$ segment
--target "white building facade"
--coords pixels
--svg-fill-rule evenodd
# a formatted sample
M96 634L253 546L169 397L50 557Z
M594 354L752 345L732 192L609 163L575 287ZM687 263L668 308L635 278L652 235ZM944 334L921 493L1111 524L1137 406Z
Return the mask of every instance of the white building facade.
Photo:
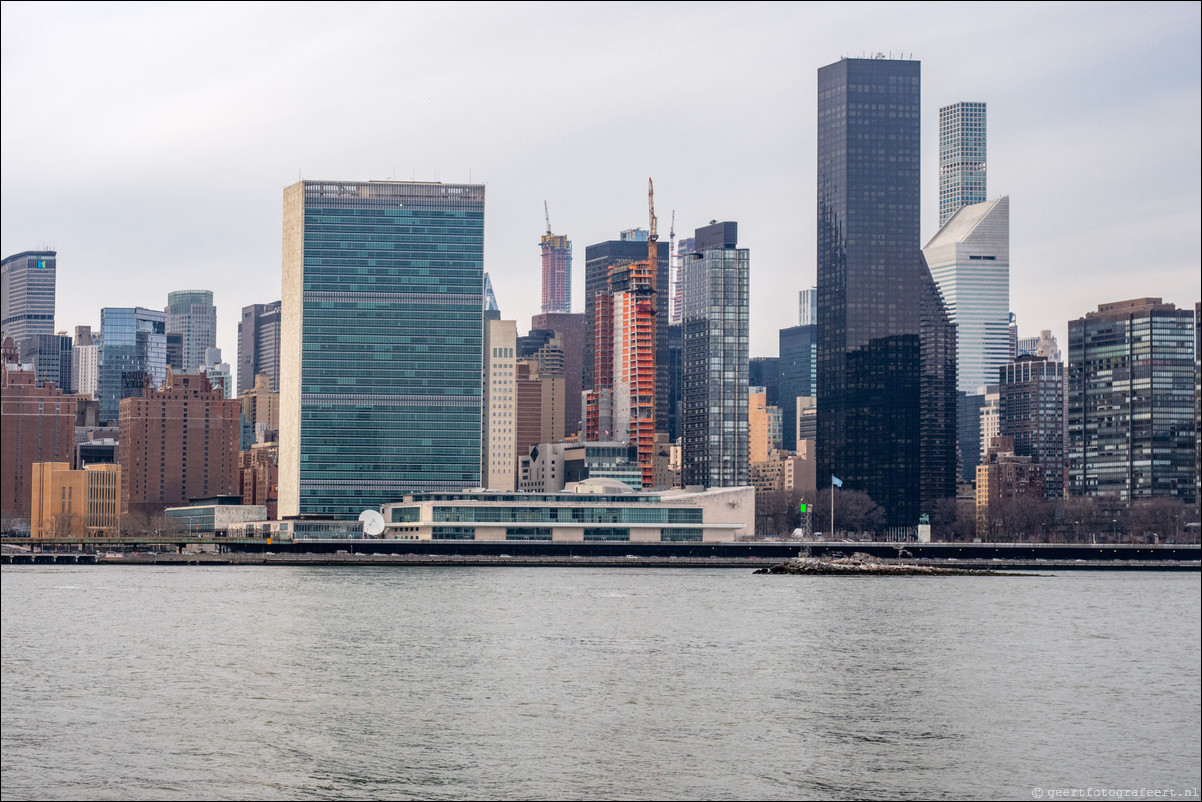
M923 250L930 272L940 291L957 333L957 391L974 394L978 386L998 383L998 369L1010 360L1009 320L1009 198L1005 196L984 203L964 207L949 220Z
M516 489L516 386L515 382L516 358L516 320L487 320L485 329L483 402L484 408L484 430L482 438L482 467L483 487L494 490L512 491Z

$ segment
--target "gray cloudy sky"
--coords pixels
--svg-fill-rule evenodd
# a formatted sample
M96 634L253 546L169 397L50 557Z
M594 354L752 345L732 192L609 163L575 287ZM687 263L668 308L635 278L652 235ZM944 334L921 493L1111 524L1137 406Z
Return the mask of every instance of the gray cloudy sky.
M989 196L1011 195L1011 303L1024 336L1051 327L1065 341L1066 321L1109 301L1152 294L1191 307L1199 298L1202 4L1189 3L677 4L136 5L3 3L2 12L2 206L0 247L5 255L49 245L59 251L57 328L98 323L101 306L163 306L171 289L212 288L219 309L218 342L233 363L240 307L280 298L282 189L302 177L312 179L411 179L486 183L486 262L504 315L525 328L539 304L539 246L546 199L554 228L575 243L574 309L582 309L584 246L646 223L646 178L654 177L662 237L675 210L678 237L713 219L735 219L752 260L752 356L777 354L777 329L796 324L797 291L815 282L815 89L817 68L847 56L893 53L923 62L923 242L937 230L937 107L962 99L988 103Z

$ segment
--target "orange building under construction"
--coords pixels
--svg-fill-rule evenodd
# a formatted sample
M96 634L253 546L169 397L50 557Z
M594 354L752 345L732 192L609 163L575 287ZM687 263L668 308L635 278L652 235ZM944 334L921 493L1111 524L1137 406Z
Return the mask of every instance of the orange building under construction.
M613 440L636 446L645 489L654 486L654 454L656 419L656 278L658 266L657 238L652 194L649 183L650 236L647 261L617 264L609 268L608 291L595 296L594 359L594 388L586 394L586 439L590 441Z

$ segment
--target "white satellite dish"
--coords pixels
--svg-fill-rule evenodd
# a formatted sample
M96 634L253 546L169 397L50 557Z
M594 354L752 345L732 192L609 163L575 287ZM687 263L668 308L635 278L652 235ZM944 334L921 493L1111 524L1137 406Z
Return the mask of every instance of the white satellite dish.
M366 536L376 537L382 534L385 528L385 519L378 511L369 509L364 511L360 514L359 519L363 524L363 531Z

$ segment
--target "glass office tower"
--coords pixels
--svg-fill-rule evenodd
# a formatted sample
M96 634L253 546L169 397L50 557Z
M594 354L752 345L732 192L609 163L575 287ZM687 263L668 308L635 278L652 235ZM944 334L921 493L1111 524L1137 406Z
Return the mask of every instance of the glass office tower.
M783 448L793 451L797 449L798 433L796 423L797 397L816 397L817 378L816 370L817 324L812 323L779 330L779 392L777 405L782 411L782 436Z
M955 495L955 333L920 250L920 62L877 59L846 59L818 70L818 483L825 487L835 475L849 488L867 492L885 511L889 525L914 526L937 498Z
M213 292L208 290L184 290L169 293L166 314L166 333L182 335L182 372L191 374L199 371L199 367L206 364L206 350L216 347L216 322L217 312L213 302Z
M284 268L281 331L280 515L315 515L348 518L414 491L456 491L480 485L483 303L484 186L401 182L302 181L284 191Z
M270 378L271 392L279 392L280 326L280 300L266 304L254 304L243 307L238 329L238 367L237 382L239 394L254 388L256 374L265 372Z
M23 339L41 334L55 334L56 251L24 251L0 260L0 330L5 335L11 336L19 347Z
M120 401L125 398L141 397L147 378L154 389L160 387L166 379L167 361L166 312L144 308L110 308L101 309L101 335L102 341L97 393L100 403L100 418L105 421L118 419Z

